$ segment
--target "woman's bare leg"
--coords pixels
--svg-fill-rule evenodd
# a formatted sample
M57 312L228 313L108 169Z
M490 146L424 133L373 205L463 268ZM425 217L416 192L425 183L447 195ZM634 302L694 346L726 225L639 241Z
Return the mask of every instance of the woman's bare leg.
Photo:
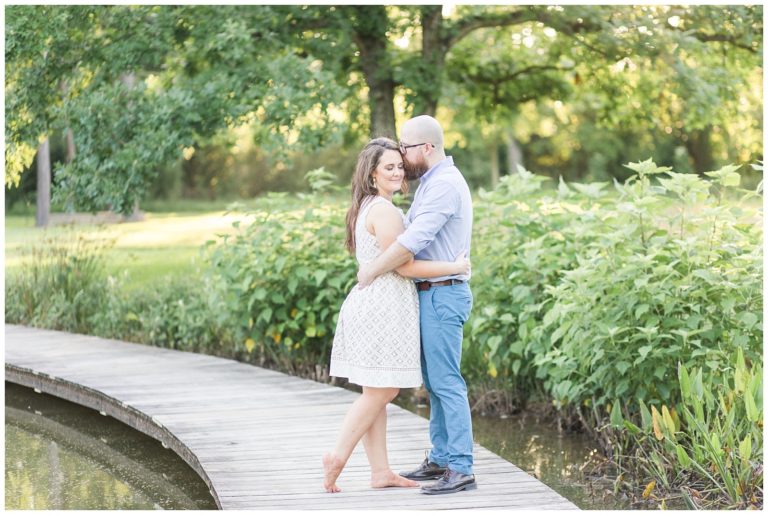
M402 477L392 471L389 466L386 445L387 409L385 405L381 410L373 423L362 439L371 469L371 486L374 488L397 487L418 487L419 483Z
M399 391L399 388L381 388L363 387L363 393L351 406L345 417L333 452L323 456L324 479L324 488L331 493L340 491L335 482L358 442L369 429L387 403L394 399Z

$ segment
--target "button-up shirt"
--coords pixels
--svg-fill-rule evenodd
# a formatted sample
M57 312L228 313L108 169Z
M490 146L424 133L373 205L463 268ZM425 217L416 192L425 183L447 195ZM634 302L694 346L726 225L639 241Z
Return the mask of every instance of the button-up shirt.
M416 191L413 203L406 216L406 231L397 237L397 241L412 253L417 260L452 261L462 252L469 256L473 215L471 194L465 179L453 162L453 158L449 156L436 164L423 175ZM452 278L464 280L469 280L469 275L451 275L428 279L433 282Z

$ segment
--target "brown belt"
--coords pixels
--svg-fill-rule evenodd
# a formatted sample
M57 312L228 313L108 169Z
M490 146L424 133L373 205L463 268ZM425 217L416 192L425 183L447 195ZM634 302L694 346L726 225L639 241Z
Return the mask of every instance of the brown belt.
M417 291L427 291L431 288L436 287L454 285L463 283L464 281L456 279L451 279L442 281L432 282L425 281L416 283Z

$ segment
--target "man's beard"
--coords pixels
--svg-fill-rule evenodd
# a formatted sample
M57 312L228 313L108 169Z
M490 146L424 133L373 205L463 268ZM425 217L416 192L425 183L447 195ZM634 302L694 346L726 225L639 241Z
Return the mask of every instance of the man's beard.
M416 162L410 161L404 157L403 161L405 176L408 180L414 180L418 179L422 176L428 171L429 167L424 157L420 155L420 160Z

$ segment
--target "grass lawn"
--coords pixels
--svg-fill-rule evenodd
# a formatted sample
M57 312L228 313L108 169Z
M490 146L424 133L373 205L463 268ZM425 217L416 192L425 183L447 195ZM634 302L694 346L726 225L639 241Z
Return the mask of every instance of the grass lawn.
M46 237L81 234L90 239L105 240L114 239L114 245L107 253L107 268L110 275L127 271L131 288L147 285L168 276L196 276L201 259L200 248L207 240L217 239L216 234L233 233L232 222L244 218L242 214L226 214L219 205L215 211L201 212L145 213L145 220L139 222L98 225L55 226L47 229L34 228L34 217L24 216L6 216L5 221L5 262L6 274L11 273L20 266L24 259L24 248L43 241Z

